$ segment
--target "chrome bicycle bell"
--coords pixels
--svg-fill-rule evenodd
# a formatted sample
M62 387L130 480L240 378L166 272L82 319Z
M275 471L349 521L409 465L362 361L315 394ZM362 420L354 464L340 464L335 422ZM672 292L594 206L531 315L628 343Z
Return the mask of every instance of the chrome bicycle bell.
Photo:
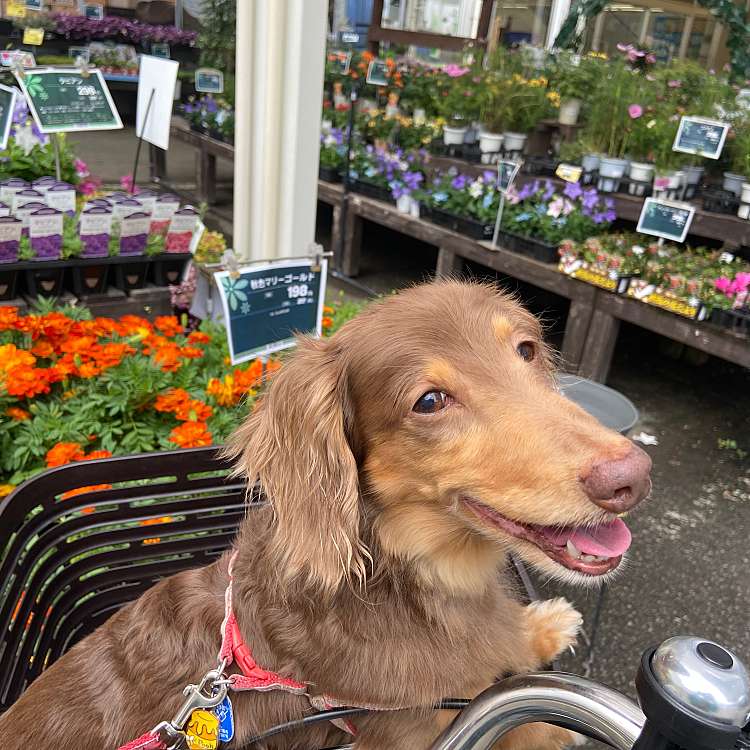
M636 680L636 686L641 706L647 720L634 750L645 750L658 747L676 746L685 750L730 750L741 745L743 730L750 720L750 675L740 660L725 648L709 640L686 636L678 636L666 640L658 647L649 649L643 654Z

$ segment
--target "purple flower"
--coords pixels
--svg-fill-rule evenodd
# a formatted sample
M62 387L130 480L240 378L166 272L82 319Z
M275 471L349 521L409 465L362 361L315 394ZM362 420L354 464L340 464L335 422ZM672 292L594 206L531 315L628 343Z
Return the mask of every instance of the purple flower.
M460 174L453 178L450 186L456 190L462 190L467 186L468 178L464 175Z
M610 222L614 221L617 217L615 211L611 209L608 209L604 214L604 219L605 221Z
M546 202L553 196L555 192L555 188L553 184L548 180L545 183L545 190L541 199Z
M423 180L423 175L419 172L415 172L409 171L404 173L403 178L404 182L411 191L416 190L419 186Z
M448 76L453 78L460 77L464 75L469 72L469 68L463 68L457 65L453 64L449 64L444 67L444 71Z
M592 188L583 192L582 203L583 207L590 210L594 208L598 201L598 194L595 188Z
M565 189L564 187L563 193L566 197L572 200L576 200L583 194L583 190L578 183L567 183Z
M485 170L482 174L483 181L487 184L491 184L496 181L497 177L496 173L490 170Z
M518 192L517 196L519 201L523 201L530 197L535 193L538 188L538 180L533 183L526 183Z
M652 53L648 53L645 59L648 64L654 64L658 61L657 60L656 56Z

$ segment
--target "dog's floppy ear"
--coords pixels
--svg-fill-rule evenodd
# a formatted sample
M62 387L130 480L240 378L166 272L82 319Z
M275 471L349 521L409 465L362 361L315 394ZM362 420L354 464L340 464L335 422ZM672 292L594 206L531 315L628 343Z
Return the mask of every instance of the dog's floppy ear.
M309 583L331 591L344 580L364 582L367 551L359 536L360 504L357 464L347 437L347 423L351 422L351 409L348 403L345 369L331 341L300 338L298 350L273 378L269 388L245 422L229 440L228 454L238 459L237 472L245 475L251 484L258 479L275 512L271 550L279 564L281 577L305 576Z

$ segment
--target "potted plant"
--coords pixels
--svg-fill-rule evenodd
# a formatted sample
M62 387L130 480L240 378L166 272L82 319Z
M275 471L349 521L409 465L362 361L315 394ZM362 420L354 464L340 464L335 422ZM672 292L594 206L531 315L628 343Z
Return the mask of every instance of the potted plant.
M423 125L427 119L435 116L438 111L438 100L439 89L438 82L442 75L437 69L415 61L403 77L403 87L400 98L400 104L403 109L411 114L415 125Z
M741 204L738 210L738 215L742 218L748 219L748 208L744 208L750 204L750 117L744 115L733 122L731 134L728 144L728 151L732 172L725 172L723 176L723 188L741 199Z
M527 78L519 74L514 74L504 81L499 92L502 103L503 120L506 128L503 134L503 148L506 153L519 153L523 151L528 135L544 117L552 111L552 101L557 95L547 90L548 81L545 77Z
M439 111L445 121L443 128L443 136L445 145L454 146L463 144L468 131L470 122L469 115L472 108L470 101L473 92L469 85L467 76L469 69L454 65L447 65L444 69L440 78L439 95Z
M728 264L722 269L722 274L713 279L713 288L706 296L706 302L712 307L711 321L722 326L746 335L750 334L750 265L741 265L736 260L732 265Z
M426 201L429 209L427 217L433 222L475 239L488 239L492 237L500 199L495 171L487 170L477 177L451 172L436 175L432 180L426 193Z
M324 180L331 182L338 182L341 178L341 171L344 166L346 157L346 145L344 141L344 132L337 128L331 128L328 133L321 133L320 140L319 171L319 177Z
M503 214L502 231L514 235L513 248L543 262L556 262L558 255L558 247L563 240L582 241L588 237L604 232L616 217L613 201L609 198L602 198L594 187L584 189L577 183L567 183L561 191L550 181L533 180L517 190L512 189L508 191L507 212Z
M551 87L559 96L558 121L564 125L576 125L579 118L582 101L591 95L600 65L599 59L589 55L581 56L566 50L561 50L556 55L553 61L551 75Z

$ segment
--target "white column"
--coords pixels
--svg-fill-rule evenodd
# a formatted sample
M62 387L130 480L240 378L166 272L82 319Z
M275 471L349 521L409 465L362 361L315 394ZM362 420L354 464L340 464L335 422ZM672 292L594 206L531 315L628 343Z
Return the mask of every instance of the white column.
M245 0L237 3L235 165L234 192L234 251L243 261L302 255L313 240L317 197L317 174L327 12L325 0Z
M651 13L650 9L646 9L643 13L641 27L638 41L639 45L645 45L646 43L650 21Z
M545 48L551 50L570 9L570 0L553 0L551 8L546 38Z
M694 16L690 15L685 18L678 55L679 59L684 59L686 56L691 37L694 20Z

